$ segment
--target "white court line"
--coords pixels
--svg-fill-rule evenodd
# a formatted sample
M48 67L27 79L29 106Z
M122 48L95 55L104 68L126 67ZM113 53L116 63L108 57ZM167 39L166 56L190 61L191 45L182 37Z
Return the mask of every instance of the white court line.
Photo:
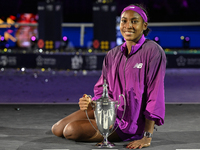
M175 149L178 150L200 150L200 149Z

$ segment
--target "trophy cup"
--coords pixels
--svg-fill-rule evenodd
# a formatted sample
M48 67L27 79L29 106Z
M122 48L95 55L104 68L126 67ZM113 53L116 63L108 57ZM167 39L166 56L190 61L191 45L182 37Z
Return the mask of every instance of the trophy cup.
M126 103L125 98L123 94L119 95L119 102L116 100L111 100L110 98L109 100L107 87L106 80L104 80L103 89L103 93L100 99L96 100L91 103L93 108L96 122L98 129L98 130L93 126L88 116L87 112L86 110L86 115L90 123L97 132L99 131L103 137L104 138L103 142L96 144L97 147L100 148L106 147L111 148L115 146L114 143L109 142L108 140L108 136L114 132L118 127L122 120L124 116L126 107ZM124 102L125 107L123 115L120 122L116 128L114 130L114 125L116 118L117 110L120 104L120 97L123 96Z

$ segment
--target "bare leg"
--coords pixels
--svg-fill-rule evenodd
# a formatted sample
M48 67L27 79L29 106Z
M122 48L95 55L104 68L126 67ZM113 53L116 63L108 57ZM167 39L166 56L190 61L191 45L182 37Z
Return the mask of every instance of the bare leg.
M88 120L85 112L81 110L79 110L62 119L52 126L52 133L57 136L63 136L68 139L72 140L81 141L94 141L99 142L103 140L103 138L101 134L94 129ZM97 126L94 117L94 113L92 109L90 108L88 108L87 113L88 111L88 115L94 127L97 129ZM109 138L110 141L120 141L120 139L118 135L114 132Z
M80 110L77 111L64 118L60 120L52 126L52 130L51 128L53 134L60 137L63 136L63 131L66 125L69 123L74 121L87 119L86 113L84 111ZM88 109L88 115L90 119L94 119L94 114L92 109Z
M79 120L68 123L65 127L63 131L63 133L64 137L71 140L80 141L98 142L102 141L103 139L102 135L92 127L92 126L88 120L89 119L84 119L86 120ZM118 133L114 132L108 138L109 141L121 141L121 140L117 134ZM91 119L91 122L96 129L97 129L97 127L96 123L94 119Z
M89 119L84 119L86 120L79 120L71 122L68 124L66 126L63 131L63 133L64 137L71 140L80 141L98 141L98 142L102 140L103 140L103 138L100 133L95 130L92 126L88 120ZM94 119L91 119L91 121L94 127L97 129L96 123Z

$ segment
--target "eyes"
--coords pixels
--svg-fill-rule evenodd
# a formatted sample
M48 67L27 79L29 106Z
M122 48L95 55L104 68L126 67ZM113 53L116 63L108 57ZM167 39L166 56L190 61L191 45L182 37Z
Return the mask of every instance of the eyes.
M128 22L127 19L121 19L121 23L124 24L126 24ZM136 24L140 21L136 20L131 20L130 22L133 24Z

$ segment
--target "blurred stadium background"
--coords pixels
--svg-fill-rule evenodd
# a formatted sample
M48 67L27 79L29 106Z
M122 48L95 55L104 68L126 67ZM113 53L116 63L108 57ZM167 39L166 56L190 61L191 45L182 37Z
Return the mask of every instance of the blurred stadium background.
M149 12L150 19L149 24L151 31L147 38L151 39L157 42L162 46L166 53L168 61L167 68L199 68L200 64L199 52L200 46L200 13L198 9L200 1L196 0L140 0L135 0L131 1L127 0L76 0L71 1L65 0L33 0L29 1L23 0L0 0L0 68L19 68L23 67L30 68L44 68L67 69L72 69L77 70L82 69L97 70L101 69L101 65L103 58L108 50L122 43L123 39L120 33L119 29L120 13L124 7L132 3L143 3Z
M55 103L55 97L59 98L56 101L61 103L78 101L74 96L79 97L83 94L82 92L92 92L92 88L99 76L104 57L110 49L122 43L123 39L119 30L120 14L123 8L133 3L142 3L149 12L150 19L148 24L151 31L147 38L155 41L163 47L167 57L166 98L166 102L199 102L198 95L198 90L199 77L198 79L200 64L200 13L199 9L200 1L196 0L121 0L33 0L29 1L25 0L0 0L0 78L4 86L1 86L1 103L16 103L14 102L25 103L29 100L34 103L42 102L47 103ZM88 91L85 89L81 92L78 91L78 95L74 95L72 88L67 89L69 91L67 98L58 100L62 95L66 95L64 89L75 84L84 84L88 83ZM187 96L182 95L182 99L173 96L181 95L182 91L170 89L182 89L183 86L186 87L183 91L190 91L190 95L186 92ZM43 93L44 97L33 97L41 90L50 88ZM87 75L90 78L80 77L80 71L83 76ZM65 76L75 76L70 78L71 83ZM49 79L54 78L51 86L49 80ZM55 90L54 98L50 93ZM40 85L34 81L40 79ZM61 84L59 89L59 85L55 86L58 81ZM61 75L62 73L62 79L57 80ZM24 94L29 97L23 98ZM27 80L31 86L27 85ZM42 88L37 89L38 85ZM92 79L91 83L88 79ZM48 87L45 83L49 83ZM26 78L22 77L26 75ZM68 83L62 83L64 81Z

